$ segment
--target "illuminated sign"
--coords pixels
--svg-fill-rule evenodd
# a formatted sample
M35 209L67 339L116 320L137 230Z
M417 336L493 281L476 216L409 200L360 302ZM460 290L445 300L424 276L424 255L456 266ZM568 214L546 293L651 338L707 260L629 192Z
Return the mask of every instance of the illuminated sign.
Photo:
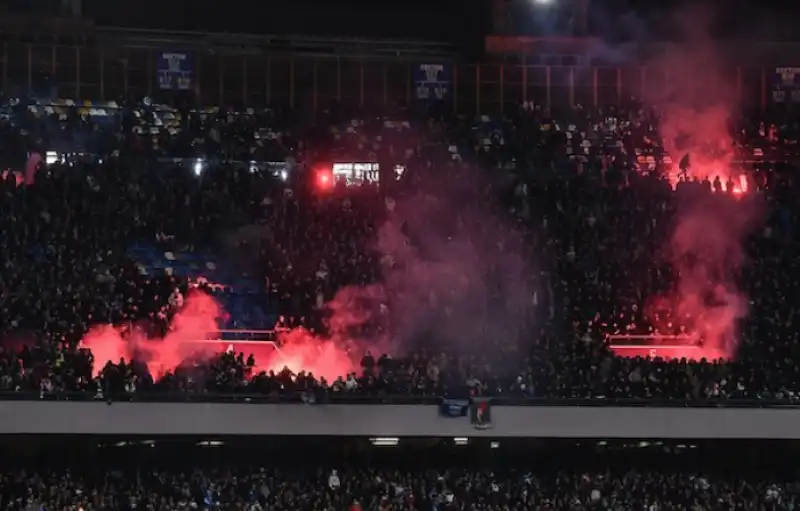
M344 181L348 186L357 185L364 183L378 183L380 178L379 165L376 163L334 163L332 167L333 176L336 181Z
M169 52L160 52L156 58L156 72L158 79L158 85L161 90L190 90L192 86L194 71L194 67L193 56L187 53Z
M334 180L338 182L344 181L349 186L360 185L364 183L379 183L381 178L380 173L380 167L378 163L334 163L331 168ZM395 165L394 170L394 179L399 180L406 170L404 165Z
M800 102L800 68L796 67L781 67L775 69L772 92L773 92L773 101L778 102Z
M426 63L417 65L413 69L413 81L415 85L416 95L417 99L425 101L444 100L448 98L450 94L452 81L452 65L441 63Z

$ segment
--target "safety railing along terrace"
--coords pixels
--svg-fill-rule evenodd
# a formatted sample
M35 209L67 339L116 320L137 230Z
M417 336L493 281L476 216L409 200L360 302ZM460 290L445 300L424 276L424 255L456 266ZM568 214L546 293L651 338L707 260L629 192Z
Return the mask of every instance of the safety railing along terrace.
M0 49L0 88L34 89L43 73L50 77L49 83L61 97L100 100L157 94L163 84L165 51L171 50L184 57L181 87L193 91L206 104L227 104L242 103L255 106L279 103L287 106L320 109L334 101L365 107L378 107L417 100L438 98L457 111L486 113L518 106L526 100L552 106L576 105L595 106L622 104L634 97L670 90L673 84L693 77L671 76L662 68L636 66L557 66L505 64L473 64L457 62L444 55L362 56L345 53L326 56L305 55L289 46L285 52L277 53L253 47L245 51L213 52L188 48L137 48L109 45L70 46L14 42L8 41ZM703 83L710 96L716 90L735 91L744 107L767 109L773 102L800 101L793 67L730 66L712 83Z

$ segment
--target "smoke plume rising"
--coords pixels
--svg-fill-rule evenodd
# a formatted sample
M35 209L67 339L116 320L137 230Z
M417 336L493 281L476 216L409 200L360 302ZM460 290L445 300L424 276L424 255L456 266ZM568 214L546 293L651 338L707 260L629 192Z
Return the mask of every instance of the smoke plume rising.
M360 356L364 352L400 354L416 349L474 352L491 349L493 342L514 340L531 320L532 292L530 259L525 256L522 240L501 212L495 211L478 188L481 180L470 171L464 170L439 186L424 182L415 193L386 201L386 218L378 229L374 247L381 268L381 278L376 284L344 287L326 306L327 341Z
M448 188L438 188L435 194L424 190L397 200L378 233L376 247L381 259L383 278L377 289L356 291L360 296L368 298L361 304L372 304L361 311L379 311L381 328L389 350L396 351L421 345L431 348L446 347L451 350L481 350L497 337L507 340L518 335L529 318L532 292L530 283L531 273L522 240L501 214L493 210L477 189L450 183ZM475 179L470 173L453 178L470 182ZM353 307L342 307L338 310L352 311Z
M523 250L523 242L503 214L486 201L484 183L470 171L465 170L444 183L424 184L414 194L386 200L384 218L372 243L381 269L381 278L376 284L344 286L323 309L326 328L324 335L302 328L276 333L276 342L220 340L218 321L224 313L212 297L199 291L191 292L172 321L169 335L155 340L138 335L124 336L119 328L109 325L94 326L83 340L83 345L95 353L95 374L109 361L116 363L120 357L141 357L156 378L177 367L190 354L209 357L226 349L255 355L255 371L280 371L285 367L298 374L302 370L330 380L356 370L364 352L401 354L418 348L458 350L464 352L491 351L493 343L517 338L531 319L532 291L530 266Z
M172 371L191 355L197 354L206 357L213 356L211 346L198 341L214 338L219 330L218 321L223 317L223 312L217 301L210 296L200 291L192 291L187 296L184 304L171 320L169 331L163 338L156 338L146 335L143 331L129 325L121 326L103 324L92 327L84 336L81 343L82 347L91 350L95 360L93 370L95 377L99 374L108 362L116 364L123 358L129 361L134 358L145 363L151 375L157 379Z
M655 110L664 147L676 162L688 153L690 165L685 171L685 177L696 180L719 180L714 194L678 190L673 196L675 211L672 230L662 254L671 268L675 283L670 292L651 301L647 312L652 322L657 324L665 307L670 309L671 325L653 324L661 332L672 333L677 327L702 344L697 357L734 357L738 341L736 324L748 313L748 299L737 281L745 259L742 243L758 222L760 209L752 193L748 193L748 176L736 166L736 143L732 134L741 99L735 82L726 71L730 66L707 34L711 18L709 11L693 8L681 11L676 15L685 43L671 47L661 55L646 63L648 69L662 70L668 78L665 88L645 91L644 103ZM668 176L674 187L681 178L677 169Z

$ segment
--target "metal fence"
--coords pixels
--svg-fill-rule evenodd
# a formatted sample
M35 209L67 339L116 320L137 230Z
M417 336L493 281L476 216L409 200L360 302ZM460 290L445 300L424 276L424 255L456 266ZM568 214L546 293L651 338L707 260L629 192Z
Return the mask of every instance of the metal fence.
M289 57L233 54L221 55L203 53L194 56L194 78L192 87L202 101L209 104L229 104L240 102L255 106L277 103L317 110L333 100L364 107L378 107L402 101L410 102L415 96L412 67L416 63L402 59L361 59L353 57ZM580 67L503 64L452 64L452 82L447 101L455 109L466 112L485 112L517 107L521 101L530 100L554 106L571 104L598 105L617 104L632 96L640 96L643 90L665 89L676 80L692 80L686 76L668 76L662 69L643 67ZM42 74L50 76L59 96L103 100L132 95L154 95L158 90L156 67L157 51L149 49L129 49L5 43L2 48L2 69L0 73L0 84L5 91L10 87L32 88ZM744 106L751 108L766 108L772 97L770 78L775 68L732 67L719 79L727 82L715 85L738 91Z
M95 391L42 392L36 391L0 391L0 402L15 401L61 401L84 402L98 401L117 402L147 402L248 403L275 404L307 402L312 395L318 404L359 405L391 404L398 405L424 405L437 406L442 404L444 398L433 395L426 396L399 394L374 395L346 392L331 392L318 389L313 393L306 391L288 391L277 393L241 393L177 391L127 393L123 392L105 392L99 394ZM795 409L800 407L800 401L794 398L778 399L717 398L705 399L623 398L557 398L497 395L483 397L490 400L493 406L579 407L674 408L768 408Z

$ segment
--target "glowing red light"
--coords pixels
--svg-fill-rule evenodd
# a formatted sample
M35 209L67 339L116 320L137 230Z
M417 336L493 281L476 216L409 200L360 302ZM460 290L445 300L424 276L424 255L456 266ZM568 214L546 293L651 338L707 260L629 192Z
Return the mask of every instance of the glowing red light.
M332 187L333 183L333 177L331 171L328 169L323 168L316 171L316 180L317 186L321 189L327 189Z
M745 194L748 190L748 184L747 179L745 175L740 175L738 184L734 185L733 191L734 195L739 196Z

